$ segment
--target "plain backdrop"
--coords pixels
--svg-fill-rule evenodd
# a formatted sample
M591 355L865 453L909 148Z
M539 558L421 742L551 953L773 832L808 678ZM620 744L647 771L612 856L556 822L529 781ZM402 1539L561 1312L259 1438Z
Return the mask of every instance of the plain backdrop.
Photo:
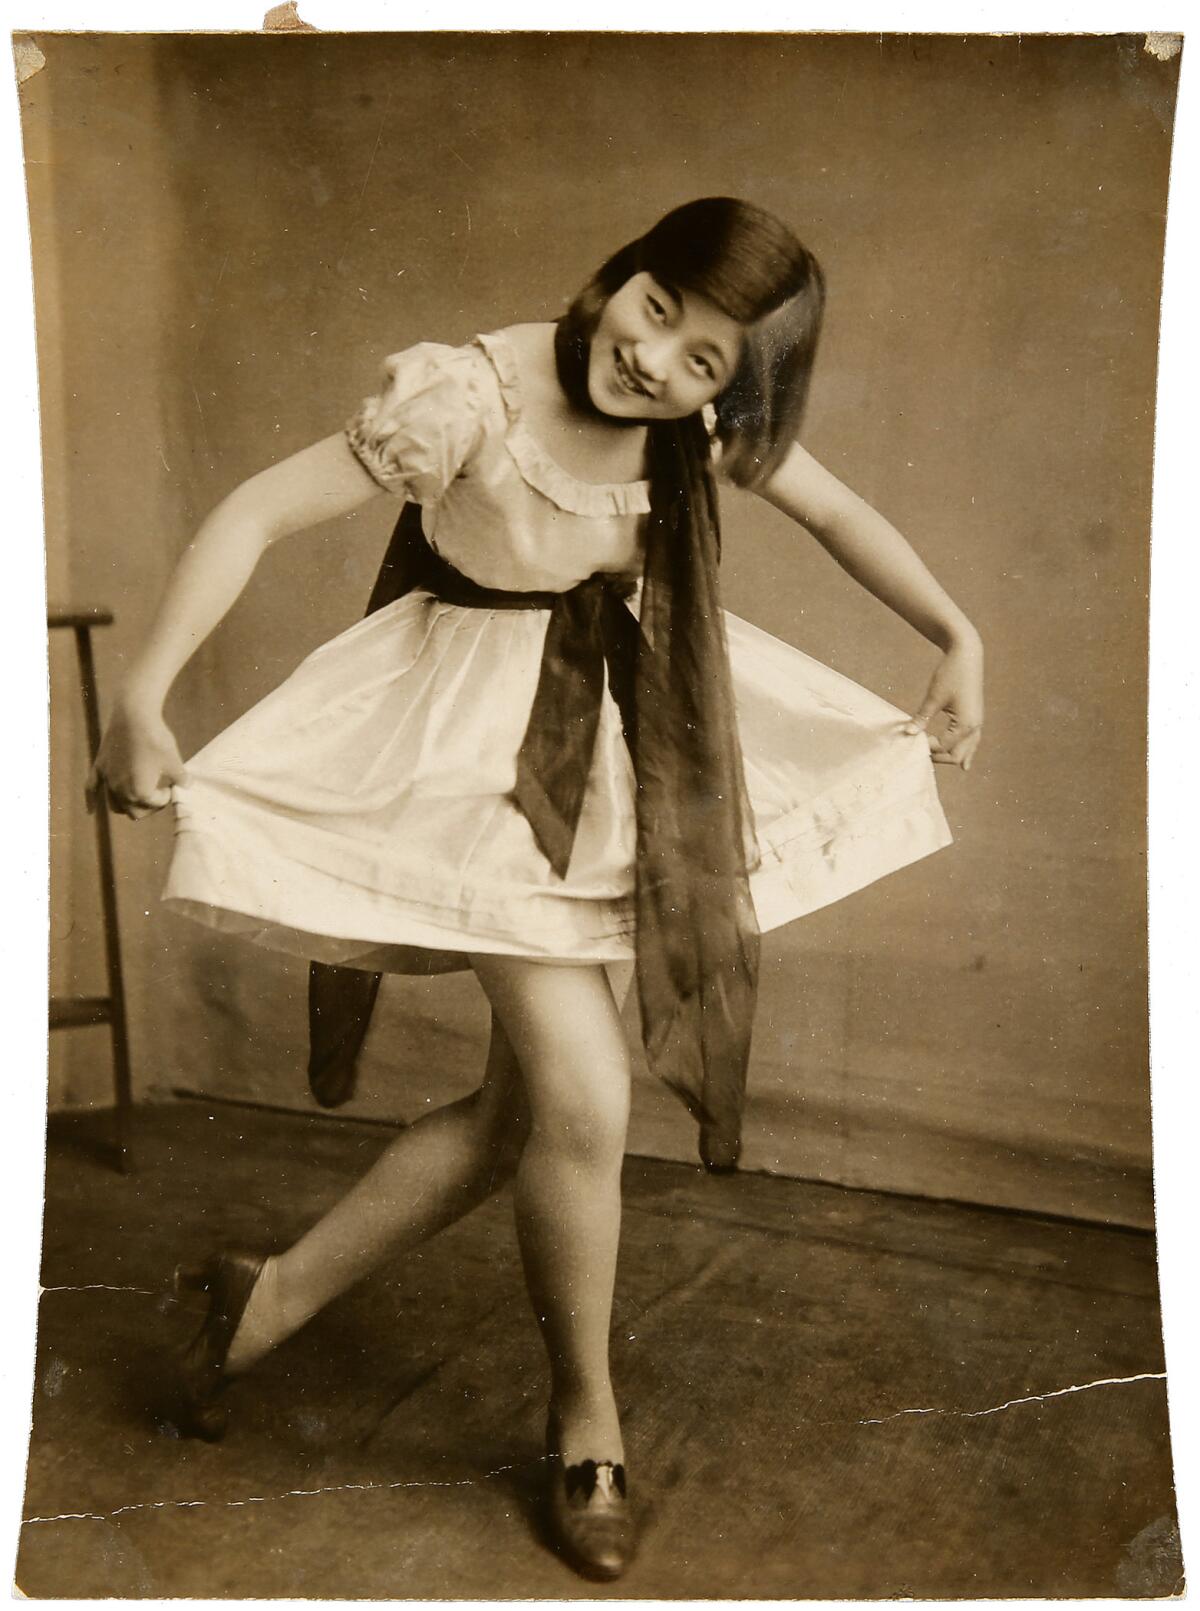
M767 939L745 1162L800 1175L1145 1224L1151 1215L1144 916L1147 573L1157 307L1175 75L1132 35L1106 38L393 36L39 38L48 64L22 92L36 270L51 598L110 604L119 622L99 645L106 688L141 637L164 577L207 507L261 465L337 428L395 348L556 313L602 255L691 194L742 193L790 219L826 265L831 297L805 444L900 526L981 626L990 649L988 742L970 779L939 773L956 847ZM117 831L138 1085L149 1096L180 1089L303 1105L304 967L193 928L155 908L171 835L167 818ZM187 753L361 612L391 517L383 507L279 546L180 683L170 711ZM728 607L910 708L933 667L933 651L837 571L804 534L758 501L730 493L726 503ZM389 981L354 1112L400 1118L466 1086L477 1072L486 1014L473 980ZM55 983L94 989L99 956L90 844L79 808L79 738L67 645L52 653ZM96 1101L107 1081L100 1037L56 1041L52 1101ZM633 1146L691 1157L691 1124L668 1097L642 1082Z

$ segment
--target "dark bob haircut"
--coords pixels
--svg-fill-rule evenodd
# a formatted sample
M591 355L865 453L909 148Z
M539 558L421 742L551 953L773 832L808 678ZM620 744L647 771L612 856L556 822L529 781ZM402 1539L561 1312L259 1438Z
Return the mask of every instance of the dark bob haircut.
M663 284L702 295L745 327L746 335L737 370L715 401L722 474L740 486L760 486L779 465L798 433L807 397L824 304L824 279L817 261L784 224L763 209L735 198L713 197L689 202L669 212L649 231L608 258L575 299L560 326L563 351L570 343L578 356L569 390L585 400L586 353L606 302L635 274L647 271Z

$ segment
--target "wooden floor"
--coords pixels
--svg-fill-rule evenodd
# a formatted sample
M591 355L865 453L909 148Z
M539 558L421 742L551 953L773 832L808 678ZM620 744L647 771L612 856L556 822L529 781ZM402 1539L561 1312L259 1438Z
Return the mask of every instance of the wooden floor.
M646 1519L639 1561L611 1590L581 1584L546 1547L537 1525L545 1373L516 1258L505 1196L340 1300L229 1394L235 1421L223 1445L180 1441L158 1413L162 1355L196 1323L169 1293L173 1264L218 1244L284 1245L330 1203L387 1140L379 1128L184 1102L141 1111L139 1174L122 1179L96 1154L91 1120L52 1125L34 1429L17 1583L30 1597L673 1598L1160 1596L1177 1593L1181 1571L1171 1478L1153 1240L1147 1235L744 1174L714 1179L684 1165L630 1159L613 1345L634 1492Z

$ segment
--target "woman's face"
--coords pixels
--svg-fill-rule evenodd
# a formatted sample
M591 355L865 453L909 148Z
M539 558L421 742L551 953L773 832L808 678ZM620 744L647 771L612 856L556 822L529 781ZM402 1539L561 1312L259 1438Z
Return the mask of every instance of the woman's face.
M674 419L692 414L716 397L732 377L740 356L744 334L743 327L702 295L667 286L645 271L632 276L606 303L591 342L587 385L593 404L603 413L624 419Z

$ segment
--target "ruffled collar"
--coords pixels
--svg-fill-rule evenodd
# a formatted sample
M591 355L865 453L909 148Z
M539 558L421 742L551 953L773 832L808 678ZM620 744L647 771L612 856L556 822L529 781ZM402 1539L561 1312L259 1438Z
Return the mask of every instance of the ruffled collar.
M603 484L580 480L561 467L531 435L523 417L523 400L515 355L504 330L475 336L475 342L488 358L496 374L508 419L505 441L509 453L526 483L566 512L589 517L620 516L646 514L650 508L649 480Z

